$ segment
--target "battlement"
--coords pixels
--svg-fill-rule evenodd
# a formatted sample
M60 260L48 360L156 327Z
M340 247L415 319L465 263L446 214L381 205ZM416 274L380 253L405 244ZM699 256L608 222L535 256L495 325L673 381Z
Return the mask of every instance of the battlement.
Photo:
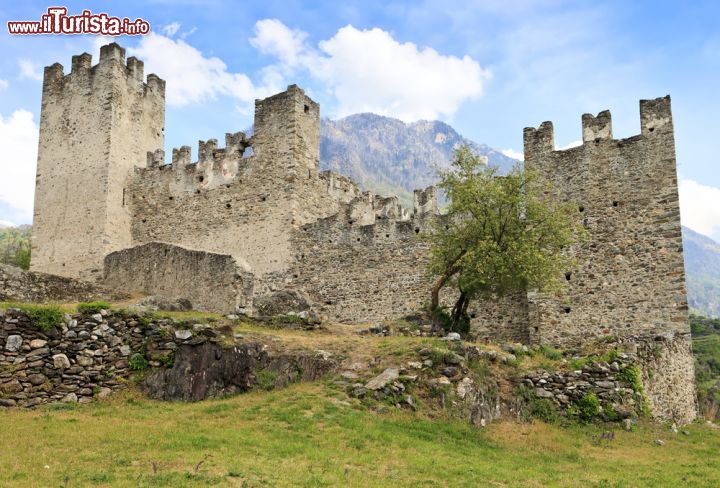
M673 137L673 132L670 95L652 100L639 100L640 110L641 131L639 135L620 140L613 139L611 112L607 110L601 112L596 116L589 114L582 114L582 145L566 150L582 151L589 145L593 146L610 142L623 145L644 138L651 142L660 135ZM524 146L525 160L531 163L535 160L550 152L558 152L555 148L553 122L545 121L538 128L528 127L524 129Z
M170 162L166 163L164 151L159 149L153 152L147 152L147 168L136 168L136 177L141 183L167 185L170 197L195 192L199 190L209 190L238 181L252 156L246 156L246 150L251 147L251 140L247 138L245 132L225 133L225 148L219 148L217 139L202 140L198 141L198 155L197 160L193 161L191 146L182 146L178 148L173 148Z
M58 62L44 68L44 75L43 90L47 93L62 92L70 85L90 83L94 88L98 83L105 83L110 79L118 79L126 81L129 87L143 88L143 96L158 96L164 99L165 87L165 81L154 74L149 74L144 83L144 63L135 57L125 58L126 50L114 42L101 47L99 63L92 66L92 55L87 53L71 56L71 72L65 75L63 65ZM105 73L104 77L96 78L97 73ZM108 77L107 73L114 71L113 75Z

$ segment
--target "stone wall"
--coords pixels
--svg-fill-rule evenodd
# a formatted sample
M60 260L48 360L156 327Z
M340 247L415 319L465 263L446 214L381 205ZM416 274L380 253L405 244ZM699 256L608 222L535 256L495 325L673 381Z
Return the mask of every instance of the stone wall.
M0 264L0 301L34 302L38 303L58 301L63 302L77 302L104 299L122 299L128 297L124 293L112 291L108 288L102 287L96 284L58 276L27 271L13 266Z
M243 133L227 134L225 149L217 149L217 141L200 142L197 162L193 162L190 148L186 146L173 151L172 165L164 165L160 154L150 155L151 167L137 170L128 183L128 196L132 212L132 237L135 244L157 241L167 242L190 248L231 255L244 260L252 267L258 286L280 273L287 272L291 257L290 234L295 227L337 211L337 197L330 192L331 180L319 174L319 106L293 84L287 91L256 102L255 134L249 140Z
M161 359L169 358L182 341L175 339L170 320L146 328L136 317L127 319L107 314L66 316L62 326L42 332L24 312L10 309L0 314L0 406L19 406L28 407L51 402L90 402L93 398L107 396L110 392L121 388L131 373L129 360L136 353L146 354L152 364L159 366Z
M170 244L153 242L109 254L105 259L104 268L104 281L109 286L114 286L130 293L142 293L188 299L191 303L194 309L223 313L244 313L248 314L252 313L253 275L248 265L228 255L190 250Z
M438 217L436 196L433 189L415 194L419 204L412 216L404 214L395 201L361 196L342 206L338 214L301 227L293 235L292 246L295 251L291 286L304 294L320 314L336 321L354 323L378 321L397 318L421 311L428 302L434 278L428 274L429 243L422 235L431 230L433 219ZM474 303L469 309L472 333L482 339L527 342L529 337L527 302L524 294L496 300ZM452 290L445 290L441 298L444 304L451 305L454 299Z
M549 121L536 128L525 129L525 156L527 165L538 169L554 183L558 197L576 206L578 220L589 230L589 242L568 251L577 262L577 268L566 270L567 291L556 296L537 296L534 303L533 341L565 346L582 344L590 338L611 335L621 336L689 332L677 184L674 139L669 97L640 101L641 135L620 140L613 139L610 112L602 112L596 117L583 115L583 145L568 150L554 151L553 128Z
M588 393L595 393L605 411L605 418L610 411L621 418L647 413L655 419L683 424L691 423L697 416L696 392L690 334L651 336L629 336L605 347L622 351L610 362L600 360L585 365L579 370L549 372L540 371L526 375L522 381L539 398L551 399L564 412ZM630 367L636 367L640 385L634 385L627 374L622 373Z
M578 404L587 394L595 394L603 411L599 414L607 420L614 420L618 418L628 418L643 414L645 398L642 391L636 391L633 384L620 373L638 363L638 355L631 353L620 353L612 362L600 361L591 362L576 370L563 370L552 372L541 370L525 375L522 380L522 384L529 388L537 398L552 400L565 415L571 407Z
M73 55L71 73L64 74L63 66L57 63L45 68L43 87L34 210L31 270L87 280L93 280L102 276L102 264L105 254L131 245L130 216L125 187L127 178L134 168L146 165L146 153L163 147L165 82L151 74L144 80L143 63L132 56L125 61L125 50L114 43L101 47L99 63L93 67L91 54Z
M651 414L656 418L674 421L680 423L688 423L695 419L697 415L696 389L691 336L687 334L660 335L642 339L637 342L637 354L639 358L642 375L642 380Z
M228 328L219 331L206 324L178 323L171 319L154 319L104 310L97 314L82 314L66 315L61 326L43 332L23 311L11 309L0 313L0 407L31 407L52 402L87 403L125 388L132 375L146 367L150 367L139 387L151 397L168 400L200 400L248 391L259 383L259 372L266 372L263 387L268 388L267 378L272 378L272 387L282 387L297 381L314 381L337 368L337 361L317 352L295 347L290 350L276 350L260 342L235 340L223 334L233 332Z

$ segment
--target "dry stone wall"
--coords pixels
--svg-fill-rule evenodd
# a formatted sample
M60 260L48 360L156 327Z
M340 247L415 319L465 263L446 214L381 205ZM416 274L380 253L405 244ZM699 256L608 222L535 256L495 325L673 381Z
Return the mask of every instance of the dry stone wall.
M125 318L105 312L92 315L67 315L61 327L43 331L22 311L10 309L0 314L0 406L14 406L29 407L52 402L73 402L87 403L98 397L103 397L122 387L131 374L130 362L132 357L137 354L152 365L159 366L172 357L179 344L197 338L198 334L187 336L185 340L176 339L171 320L157 322L149 326L136 317ZM202 343L209 337L202 335Z

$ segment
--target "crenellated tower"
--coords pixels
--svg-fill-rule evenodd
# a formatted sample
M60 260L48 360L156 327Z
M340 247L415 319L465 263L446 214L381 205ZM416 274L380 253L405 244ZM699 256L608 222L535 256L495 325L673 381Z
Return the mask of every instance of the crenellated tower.
M33 227L31 268L36 271L85 279L101 278L105 254L131 246L131 222L126 184L135 167L145 166L148 152L155 152L164 146L165 82L152 73L144 79L143 62L134 57L125 59L125 49L113 43L101 47L99 64L93 66L91 55L86 53L72 57L71 72L65 75L62 64L57 63L45 68L42 99Z
M588 114L582 116L582 145L566 150L554 150L553 125L546 121L537 128L525 128L525 163L538 169L553 182L558 198L576 204L577 219L588 231L589 242L567 251L577 260L577 267L565 271L566 291L559 296L535 298L536 315L531 337L535 342L579 345L590 337L659 334L685 334L689 332L676 168L674 136L669 97L640 101L641 134L621 140L613 139L611 113L605 110L596 116Z

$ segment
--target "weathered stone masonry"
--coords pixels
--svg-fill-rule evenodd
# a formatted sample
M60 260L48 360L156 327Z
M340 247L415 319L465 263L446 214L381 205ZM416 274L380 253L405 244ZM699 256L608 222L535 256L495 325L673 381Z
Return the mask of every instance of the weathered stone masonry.
M276 294L291 294L332 320L361 322L396 318L418 310L427 299L431 277L426 275L427 244L419 237L438 213L436 189L417 190L412 214L400 206L397 199L364 193L348 178L329 172L319 173L320 107L295 85L272 97L256 101L254 134L227 133L224 149L214 140L200 141L195 163L189 146L173 150L171 164L165 164L163 150L164 82L152 74L143 82L142 61L126 57L120 45L103 46L99 64L93 67L88 54L73 57L73 68L67 76L59 63L46 68L40 129L32 269L89 281L105 277L110 285L134 291L182 295L205 309L254 313L254 301L266 303ZM556 152L551 122L524 132L526 162L553 181L559 197L576 204L578 220L589 229L590 241L568 251L577 261L577 268L565 270L566 291L550 296L531 292L472 307L474 333L482 338L575 347L600 336L662 338L670 366L653 378L659 396L677 396L683 405L694 405L690 390L679 390L672 385L693 383L689 347L668 344L689 344L672 118L669 97L640 101L641 134L622 140L613 140L610 112L582 116L583 146Z

